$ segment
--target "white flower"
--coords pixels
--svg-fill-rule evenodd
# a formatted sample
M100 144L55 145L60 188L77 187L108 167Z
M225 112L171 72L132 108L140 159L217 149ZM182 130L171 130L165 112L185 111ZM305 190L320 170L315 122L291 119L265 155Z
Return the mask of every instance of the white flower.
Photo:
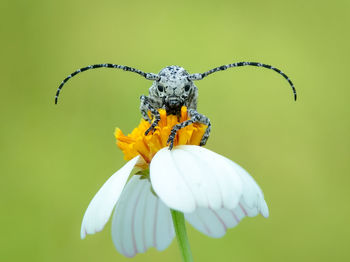
M142 156L136 156L108 179L92 200L86 211L82 222L81 233L81 238L85 238L86 234L93 234L103 229L115 207L112 223L112 239L118 251L126 256L131 257L138 253L144 253L150 246L162 250L169 246L175 236L170 209L178 210L184 213L187 221L199 231L211 237L220 238L226 233L227 229L235 226L246 216L255 216L261 213L264 217L268 217L269 211L261 190L254 180L242 167L222 156L202 147L190 145L176 146L172 151L164 148L157 152L150 163L150 180L137 175L128 178L136 164L141 160ZM156 194L151 191L151 186Z

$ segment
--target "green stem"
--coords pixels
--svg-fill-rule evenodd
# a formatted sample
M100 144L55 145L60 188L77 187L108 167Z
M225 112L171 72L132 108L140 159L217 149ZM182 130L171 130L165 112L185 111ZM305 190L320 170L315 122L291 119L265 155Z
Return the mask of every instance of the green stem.
M184 262L193 262L193 260L190 248L189 242L187 236L185 224L184 214L181 212L173 210L171 210L172 217L178 243L181 253Z

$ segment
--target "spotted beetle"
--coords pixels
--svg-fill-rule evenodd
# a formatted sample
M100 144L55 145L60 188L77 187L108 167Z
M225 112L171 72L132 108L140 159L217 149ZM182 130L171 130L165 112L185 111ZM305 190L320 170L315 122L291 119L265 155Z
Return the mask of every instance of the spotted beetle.
M245 66L254 66L267 68L275 71L284 77L289 83L293 91L295 101L297 97L295 88L289 77L280 70L270 65L254 62L239 62L213 68L207 72L201 73L190 74L183 68L179 66L168 66L162 69L158 74L150 73L146 73L140 70L126 66L114 64L97 64L88 66L77 70L64 79L58 88L55 98L55 104L57 104L60 92L65 83L71 78L79 73L92 69L101 68L113 68L136 73L153 82L152 86L149 89L149 96L142 95L140 98L141 102L140 106L140 110L143 118L152 124L145 133L145 135L154 130L160 120L160 115L158 109L165 109L167 114L180 115L181 107L186 105L190 119L174 126L169 136L168 140L169 150L173 148L174 141L177 131L193 123L201 123L206 125L207 129L200 142L200 146L205 145L209 137L211 126L209 118L197 112L197 106L198 90L193 81L201 80L209 75L213 73L231 68ZM151 112L151 117L149 117L148 112Z

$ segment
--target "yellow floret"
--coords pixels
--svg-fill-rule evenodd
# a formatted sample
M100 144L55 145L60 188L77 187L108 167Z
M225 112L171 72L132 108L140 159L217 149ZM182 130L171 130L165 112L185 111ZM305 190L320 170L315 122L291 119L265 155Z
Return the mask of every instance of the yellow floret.
M139 125L131 133L125 136L119 128L116 128L115 135L118 147L123 151L125 160L129 160L140 154L146 162L150 163L153 157L160 149L169 146L166 144L172 129L176 124L183 122L189 119L187 112L187 109L184 105L181 109L181 115L180 117L173 115L167 115L165 109L159 109L160 116L160 120L154 131L145 136L146 130L150 127L150 123L142 118ZM183 128L178 131L175 137L174 146L179 145L199 145L202 137L207 127L206 125L197 123L195 123Z

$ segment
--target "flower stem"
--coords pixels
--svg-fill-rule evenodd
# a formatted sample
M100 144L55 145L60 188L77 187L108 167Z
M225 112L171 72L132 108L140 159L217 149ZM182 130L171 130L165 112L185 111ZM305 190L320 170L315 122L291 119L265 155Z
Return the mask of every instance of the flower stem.
M185 224L184 214L182 212L176 211L171 209L172 219L173 217L173 222L179 247L181 252L182 257L184 262L193 262L193 260L187 235Z

